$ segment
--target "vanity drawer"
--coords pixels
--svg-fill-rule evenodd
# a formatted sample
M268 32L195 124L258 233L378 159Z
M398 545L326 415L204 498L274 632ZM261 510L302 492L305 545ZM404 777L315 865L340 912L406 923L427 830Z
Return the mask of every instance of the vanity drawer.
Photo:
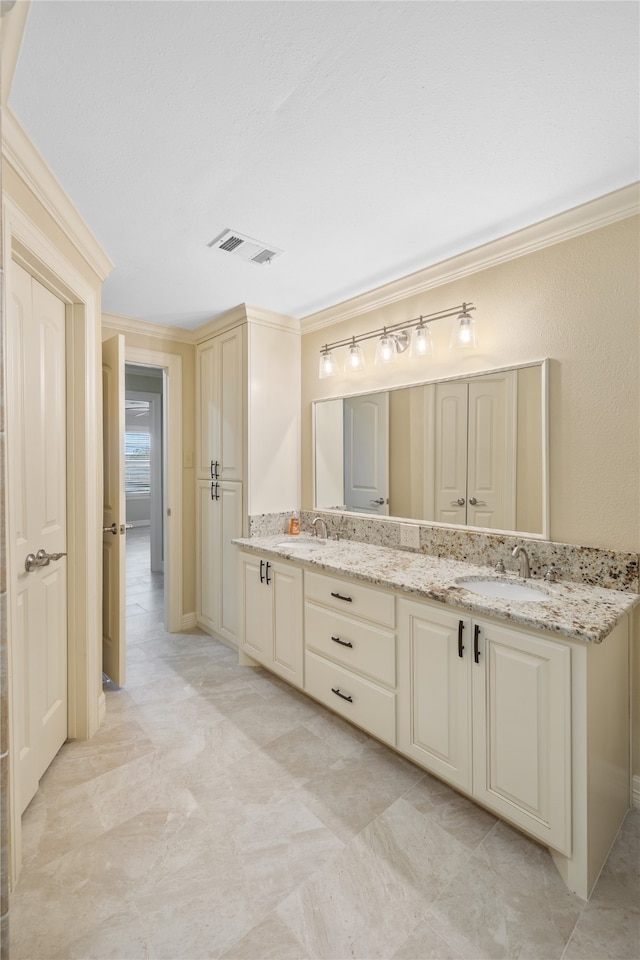
M393 595L384 592L378 588L365 586L356 582L305 570L305 597L350 615L360 616L384 626L395 627L395 601Z
M324 608L308 601L305 605L305 639L306 647L321 655L332 659L365 676L393 687L396 685L396 650L394 633Z
M308 650L305 656L305 691L334 711L392 746L396 744L396 695Z

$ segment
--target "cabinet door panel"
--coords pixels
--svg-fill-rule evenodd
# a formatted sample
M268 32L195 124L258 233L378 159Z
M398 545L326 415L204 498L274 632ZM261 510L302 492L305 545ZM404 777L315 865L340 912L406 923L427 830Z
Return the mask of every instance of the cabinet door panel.
M264 574L266 561L243 556L241 560L242 568L242 579L244 622L242 645L245 652L263 664L270 666L271 656L272 624L272 592L261 579L261 568Z
M199 345L196 349L196 414L197 476L202 479L211 478L211 461L214 457L214 425L216 406L215 390L216 382L216 369L215 360L217 352L215 342L211 340Z
M489 623L479 623L483 664L473 665L474 765L474 795L561 852L569 853L571 843L570 820L570 649L557 643Z
M232 543L233 539L242 536L243 500L243 489L241 483L231 482L223 482L218 485L218 499L212 503L215 508L217 539L215 555L217 599L218 607L216 622L216 628L223 637L235 644L238 642L238 575L236 547Z
M447 611L441 611L424 604L401 600L399 604L399 670L402 688L399 698L399 746L408 754L437 775L466 790L471 790L470 711L470 659L469 622ZM463 656L459 657L458 634L460 622L464 624Z
M214 440L215 449L214 458L220 461L219 477L223 480L242 480L242 452L243 448L242 425L242 351L243 333L242 328L237 328L216 338L218 347L217 367L218 387L218 415Z
M216 615L215 552L216 532L215 528L216 514L216 504L211 498L211 482L206 480L197 481L196 490L196 527L197 571L196 598L198 621L206 630L215 630Z
M303 641L302 618L302 570L296 567L277 563L271 565L271 588L273 592L273 670L297 686L303 686Z

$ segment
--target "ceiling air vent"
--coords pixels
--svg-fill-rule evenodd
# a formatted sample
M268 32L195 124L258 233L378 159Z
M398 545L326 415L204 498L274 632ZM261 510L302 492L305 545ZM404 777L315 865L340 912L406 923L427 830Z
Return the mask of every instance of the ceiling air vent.
M231 229L226 229L209 243L209 247L227 252L244 260L260 264L269 263L284 251L263 243Z

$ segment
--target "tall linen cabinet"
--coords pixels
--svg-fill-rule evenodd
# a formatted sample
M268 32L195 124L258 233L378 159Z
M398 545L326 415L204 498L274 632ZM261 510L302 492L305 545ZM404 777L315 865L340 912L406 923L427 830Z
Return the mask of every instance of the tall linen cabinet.
M250 535L250 519L267 514L282 514L283 531L286 516L300 508L300 336L298 320L242 305L205 326L196 347L196 617L199 627L237 646L239 638L239 566L232 538Z

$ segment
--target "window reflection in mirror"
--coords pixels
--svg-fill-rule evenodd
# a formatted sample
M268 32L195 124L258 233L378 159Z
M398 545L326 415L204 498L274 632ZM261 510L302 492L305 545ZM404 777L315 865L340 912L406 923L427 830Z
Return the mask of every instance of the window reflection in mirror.
M315 402L315 509L330 509L492 530L507 530L547 537L547 360L539 363L447 380L424 383L356 396Z

